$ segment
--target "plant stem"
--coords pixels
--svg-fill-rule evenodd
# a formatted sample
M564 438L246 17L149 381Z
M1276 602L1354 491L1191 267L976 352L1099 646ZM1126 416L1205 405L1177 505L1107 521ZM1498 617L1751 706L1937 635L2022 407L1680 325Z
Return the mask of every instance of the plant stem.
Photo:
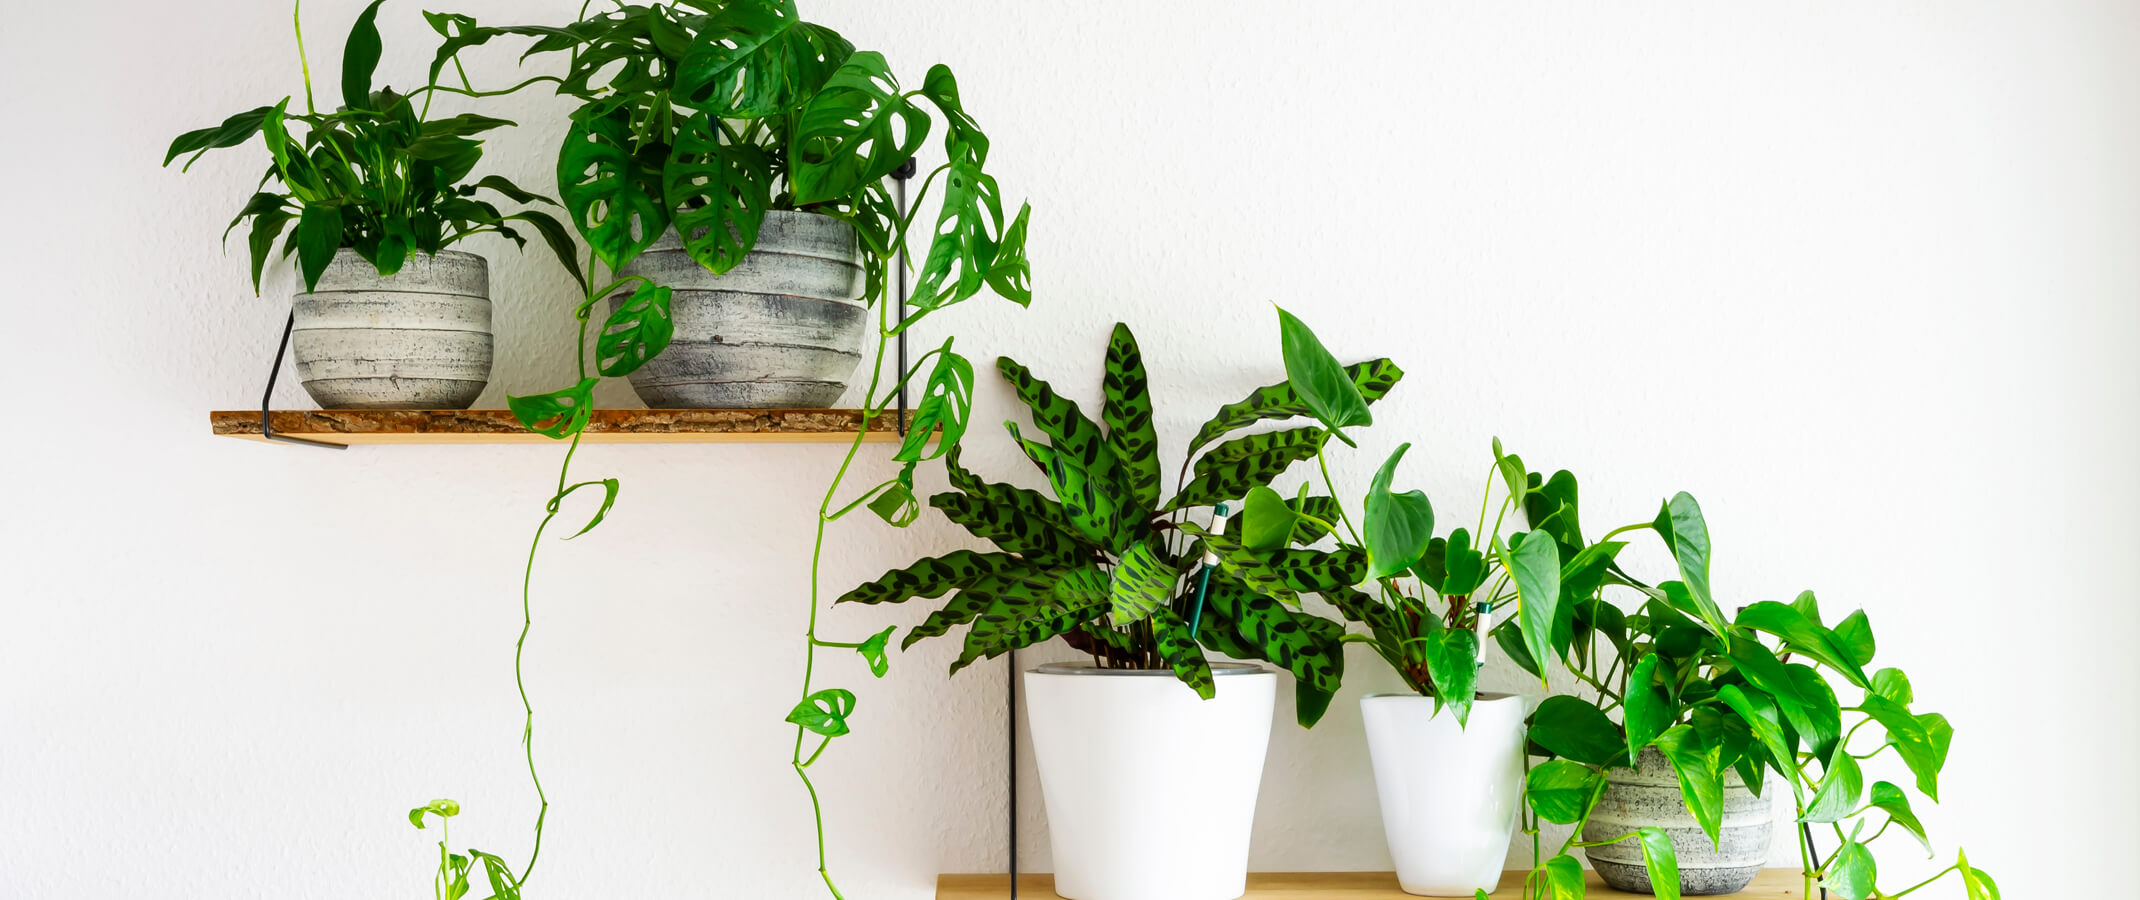
M1364 542L1350 521L1343 502L1338 496L1328 469L1324 449L1327 442L1327 438L1317 446L1316 457L1321 474L1342 522L1356 545L1364 545Z
M301 24L301 0L293 0L293 30L300 59L301 71L305 87L308 113L316 115L317 111L314 101L312 87L309 75L309 66L304 48Z

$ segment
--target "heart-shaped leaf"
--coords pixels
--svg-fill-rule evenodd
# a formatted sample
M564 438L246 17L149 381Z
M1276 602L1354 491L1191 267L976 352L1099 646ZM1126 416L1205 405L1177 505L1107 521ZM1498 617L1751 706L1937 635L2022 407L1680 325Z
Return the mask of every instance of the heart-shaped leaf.
M1929 859L1933 850L1923 826L1915 814L1905 792L1898 786L1886 781L1876 781L1871 788L1869 804L1884 811L1894 823L1902 826L1914 836L1926 850Z
M618 377L629 375L663 352L672 339L674 327L671 312L672 289L641 280L632 294L616 306L605 322L597 340L597 368L603 375Z
M1450 708L1462 727L1467 723L1469 711L1475 699L1479 660L1478 636L1474 630L1458 628L1443 628L1426 635L1425 654L1429 673L1438 700Z
M1422 558L1433 535L1434 515L1430 501L1422 491L1414 490L1398 495L1389 489L1397 466L1411 445L1408 441L1397 448L1375 474L1365 499L1364 545L1368 554L1368 578L1376 581L1408 570Z
M1668 833L1656 826L1646 826L1640 829L1640 837L1646 868L1654 894L1661 900L1680 900L1681 894L1680 875L1674 846Z
M1665 503L1653 525L1666 538L1701 621L1713 634L1722 637L1728 634L1728 625L1711 592L1710 579L1710 540L1704 517L1698 503L1691 494L1680 492Z
M852 194L867 184L882 179L909 159L927 137L930 121L901 95L884 57L872 50L852 54L800 111L789 148L791 182L797 204L820 203Z
M1539 538L1522 540L1513 550L1497 543L1497 552L1515 584L1518 594L1518 625L1530 658L1539 664L1541 673L1552 658L1553 633L1560 597L1560 567L1557 548L1549 536L1539 532L1531 532Z
M843 689L827 689L808 694L784 719L808 731L828 737L835 737L848 734L849 730L846 720L855 705L855 694Z
M1285 367L1291 385L1311 413L1349 446L1355 443L1341 431L1347 427L1371 425L1373 420L1366 400L1344 367L1339 364L1307 325L1280 307L1281 344Z
M756 243L765 214L771 203L771 168L765 152L756 146L724 143L719 121L703 112L689 117L678 129L662 171L663 199L688 255L712 273L725 273L742 262Z
M1545 699L1533 715L1529 735L1532 742L1557 756L1597 766L1623 766L1628 764L1625 742L1618 729L1607 715L1590 702L1570 695L1554 695Z
M1256 486L1244 497L1240 538L1244 547L1253 552L1265 553L1282 549L1290 544L1294 527L1301 517L1277 491L1265 486Z
M1550 900L1584 900L1585 890L1583 870L1579 861L1570 855L1562 854L1548 861L1544 867L1545 881L1550 893Z
M1593 768L1565 759L1547 760L1532 768L1526 776L1525 795L1534 812L1545 821L1567 825L1581 821L1598 801L1606 786L1605 779Z
M1998 886L1989 874L1970 865L1964 852L1958 852L1958 860L1957 867L1963 879L1967 893L1968 900L2001 900Z
M658 240L669 224L658 175L645 169L633 159L629 113L622 108L605 112L592 104L576 114L559 155L558 174L559 194L577 229L598 258L612 270L621 268Z
M1820 883L1847 900L1864 900L1873 895L1877 866L1873 855L1867 846L1856 841L1848 841L1840 848L1824 867L1825 874Z
M1799 818L1801 822L1837 822L1859 811L1859 804L1863 786L1861 769L1844 744L1838 741L1831 757L1826 763L1821 781L1805 814Z
M1723 776L1716 748L1708 744L1692 726L1682 724L1669 728L1653 742L1670 762L1678 778L1686 807L1715 846L1719 839L1723 801Z
M1675 722L1675 711L1664 691L1655 683L1661 657L1653 653L1644 655L1631 671L1627 684L1625 706L1623 715L1629 759L1636 759L1643 748Z
M598 379L590 377L571 387L545 394L508 397L508 406L524 427L531 431L555 439L567 438L581 431L590 419L593 406L591 392Z
M1895 703L1905 707L1914 702L1914 694L1912 686L1906 674L1898 668L1888 667L1874 673L1871 684L1872 690L1877 694Z

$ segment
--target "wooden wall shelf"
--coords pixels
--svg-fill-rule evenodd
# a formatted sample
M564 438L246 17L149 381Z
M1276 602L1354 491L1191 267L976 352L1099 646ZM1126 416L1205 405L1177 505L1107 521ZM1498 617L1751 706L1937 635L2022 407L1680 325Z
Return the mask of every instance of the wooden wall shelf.
M1257 873L1248 876L1248 890L1242 900L1410 900L1411 896L1402 892L1393 873L1352 872L1348 873ZM937 900L994 900L1010 896L1005 874L984 875L940 875ZM1728 897L1738 900L1804 900L1802 874L1793 868L1765 869L1746 890ZM1052 889L1053 879L1049 874L1022 874L1019 879L1020 900L1048 900L1057 896ZM1594 872L1587 871L1587 897L1593 900L1655 900L1651 895L1628 894L1605 888ZM1499 890L1490 895L1497 900L1516 900L1522 896L1522 870L1505 873Z
M688 410L596 409L582 439L589 443L838 443L852 440L863 417L859 409L769 410ZM275 433L322 442L350 445L419 444L556 444L552 439L525 431L509 410L278 410L270 413L270 423ZM259 411L215 411L208 414L214 435L261 441ZM894 415L873 419L864 442L899 442Z

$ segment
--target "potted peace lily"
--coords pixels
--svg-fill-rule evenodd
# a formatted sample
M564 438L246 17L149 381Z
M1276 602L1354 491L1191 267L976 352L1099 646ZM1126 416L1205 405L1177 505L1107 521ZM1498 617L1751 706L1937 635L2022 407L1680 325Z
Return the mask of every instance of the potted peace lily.
M304 111L290 111L291 98L231 116L219 125L180 134L170 145L163 165L187 156L185 169L209 150L236 147L260 135L271 159L261 184L224 234L249 221L248 245L256 293L267 261L281 238L280 258L295 257L304 290L294 296L291 341L298 374L307 392L324 408L467 408L490 378L493 336L487 260L450 247L478 234L497 233L525 245L512 221L532 227L566 258L570 242L558 221L536 210L504 214L483 192L522 204L548 201L495 174L467 181L483 154L478 134L514 123L472 114L429 120L430 92L407 95L371 84L383 48L375 20L381 0L362 11L347 37L341 76L342 107L323 113L316 104L306 64Z
M1052 495L987 481L962 467L956 450L945 457L953 491L933 496L929 504L997 547L991 552L959 551L892 571L839 599L871 604L950 596L904 639L902 647L965 626L964 649L952 669L1057 637L1090 657L1089 662L1042 666L1024 674L1032 735L1051 827L1058 893L1073 900L1226 900L1244 892L1250 830L1275 697L1276 673L1259 665L1212 660L1206 651L1279 664L1298 682L1298 719L1307 726L1322 714L1341 677L1340 626L1297 610L1299 592L1328 589L1346 577L1307 558L1285 567L1267 565L1242 548L1239 528L1198 526L1199 511L1236 501L1318 450L1328 432L1307 426L1220 440L1245 426L1308 414L1289 385L1267 386L1222 409L1191 441L1176 491L1166 496L1145 369L1131 330L1117 324L1108 348L1098 421L1013 360L999 359L998 368L1031 411L1033 437L1014 423L1007 426L1026 456L1044 473ZM1394 364L1378 359L1352 369L1364 399L1380 397L1402 376ZM1154 810L1199 810L1194 824Z
M984 171L990 143L964 109L952 70L940 64L928 69L919 89L903 91L882 53L858 49L833 30L801 20L793 0L731 0L718 4L681 2L601 5L567 26L486 26L465 15L426 14L444 40L432 68L433 81L460 52L506 34L536 37L527 56L562 55L564 74L536 76L516 87L545 82L579 102L557 160L559 195L594 257L618 275L674 290L662 306L666 343L629 374L640 399L655 408L818 408L838 401L858 364L873 302L882 299L923 197L941 180L943 203L915 284L913 317L977 295L984 287L1024 305L1031 299L1024 245L1029 209L1007 219L996 181ZM942 117L944 163L927 174L912 207L904 206L904 181L933 131L923 101ZM619 311L639 298L621 290L609 296ZM458 92L480 94L463 76Z

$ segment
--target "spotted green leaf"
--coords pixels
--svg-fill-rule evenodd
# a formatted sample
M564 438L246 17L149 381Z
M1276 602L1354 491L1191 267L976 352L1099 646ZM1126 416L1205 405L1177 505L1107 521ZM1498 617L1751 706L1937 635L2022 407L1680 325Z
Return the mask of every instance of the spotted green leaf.
M1214 534L1201 527L1188 522L1179 526L1183 532L1200 539L1208 549L1218 557L1220 569L1253 592L1273 598L1288 606L1299 607L1298 595L1282 575L1270 567L1261 556L1248 550L1235 539L1219 534Z
M1154 611L1151 620L1159 656L1168 663L1180 680L1204 699L1211 699L1215 694L1214 678L1209 665L1195 639L1191 636L1188 624L1169 609L1163 607Z
M1150 542L1133 545L1113 569L1110 592L1111 624L1120 627L1143 621L1171 599L1181 573L1178 568L1164 559Z
M1055 447L1026 440L1014 423L1006 422L1006 427L1031 461L1042 470L1075 531L1084 539L1112 549L1122 548L1125 542L1121 541L1119 497L1105 477L1084 465L1080 458Z
M809 694L793 708L784 720L808 731L828 737L835 737L848 734L849 730L846 720L855 705L855 694L843 689L826 689Z
M1000 502L997 498L979 497L963 493L948 492L931 496L929 503L951 521L964 527L976 536L993 543L1003 551L1052 565L1073 565L1090 558L1092 552L1074 533L1023 513L1017 506Z
M1290 418L1311 415L1311 410L1289 381L1256 389L1242 400L1225 406L1201 427L1189 445L1188 453L1192 455L1228 432L1265 420ZM1345 371L1363 398L1370 403L1386 395L1404 375L1402 369L1388 359L1377 359L1345 367Z
M1298 592L1325 594L1355 586L1364 580L1365 553L1357 547L1344 547L1334 551L1291 548L1260 555L1266 564L1290 587Z
M1308 427L1245 436L1216 446L1195 461L1194 476L1163 509L1171 511L1238 500L1255 487L1266 485L1296 462L1313 457L1322 444L1326 432L1318 428Z
M1154 407L1140 348L1127 324L1117 323L1113 329L1104 363L1102 421L1107 430L1107 444L1120 466L1131 497L1140 510L1156 510L1159 502L1162 476L1153 417Z
M1326 691L1335 691L1342 681L1343 669L1342 644L1343 627L1332 621L1285 608L1269 597L1254 593L1234 582L1214 582L1206 601L1225 618L1254 653L1242 658L1266 660L1288 671L1300 681Z
M901 644L902 649L909 648L921 640L946 634L953 628L973 622L975 618L999 603L1012 608L1023 608L1048 604L1058 581L1065 574L1059 570L1010 569L985 576L965 585L940 608L911 630ZM1073 575L1097 574L1095 569L1072 570Z
M1013 649L1018 649L1053 638L1091 621L1107 611L1105 602L1079 607L1064 607L1053 593L1039 596L1007 592L998 595L974 618L961 654L951 665L950 672L954 673L978 660L991 659Z
M866 185L884 178L910 158L927 137L931 121L902 96L882 54L864 50L850 55L799 112L789 147L791 182L797 204L819 203L852 194Z
M1025 367L1007 357L998 357L997 369L1029 410L1034 427L1047 436L1056 452L1067 454L1076 467L1093 474L1107 484L1119 484L1118 461L1101 426L1085 416L1077 403L1056 393L1049 383L1036 377Z
M591 416L593 404L591 392L598 379L590 377L571 387L544 394L508 397L508 406L523 426L533 432L555 439L565 439L583 430Z
M968 550L959 550L939 557L925 558L903 568L889 571L875 580L856 587L834 602L867 604L896 603L919 597L932 598L975 582L985 576L1007 570L1030 568L1032 563L1010 553L1003 552L985 553Z

